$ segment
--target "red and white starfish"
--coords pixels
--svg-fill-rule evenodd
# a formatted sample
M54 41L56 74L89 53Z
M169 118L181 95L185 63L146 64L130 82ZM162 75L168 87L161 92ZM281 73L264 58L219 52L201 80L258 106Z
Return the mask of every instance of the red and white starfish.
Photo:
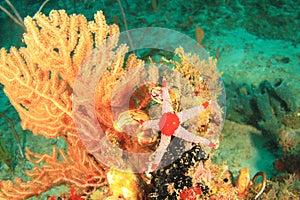
M158 119L142 122L142 126L148 129L161 130L161 139L158 147L156 153L154 160L148 165L148 169L146 173L151 172L155 170L159 164L171 140L171 136L177 137L189 142L198 143L214 148L217 146L209 140L205 138L197 136L185 129L180 124L197 115L211 104L211 100L206 102L200 106L198 106L176 113L173 111L172 102L168 91L166 79L163 79L162 86L162 118Z

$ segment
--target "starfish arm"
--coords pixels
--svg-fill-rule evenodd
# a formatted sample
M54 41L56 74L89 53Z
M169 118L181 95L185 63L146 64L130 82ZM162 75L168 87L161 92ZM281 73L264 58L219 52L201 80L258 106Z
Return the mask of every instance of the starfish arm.
M160 162L171 140L171 136L167 136L162 134L161 137L161 139L158 147L155 153L155 156L153 161L148 165L148 169L147 171L148 173L154 171L156 169Z
M159 130L159 124L158 126L159 120L160 119L155 119L157 120L149 120L142 123L142 126L147 129Z
M211 101L208 101L206 102L200 106L197 106L186 110L180 111L182 112L177 113L177 115L181 123L186 121L191 118L197 115L208 107L211 103Z
M167 87L167 83L165 79L163 79L162 86L163 86L162 89L162 97L163 101L162 108L162 114L169 112L173 112L172 101L170 97L169 92Z
M181 126L180 125L176 131L175 130L174 136L175 136L189 142L198 143L200 143L204 145L209 146L213 148L214 148L215 145L209 140L203 137L200 137L193 134L188 131Z

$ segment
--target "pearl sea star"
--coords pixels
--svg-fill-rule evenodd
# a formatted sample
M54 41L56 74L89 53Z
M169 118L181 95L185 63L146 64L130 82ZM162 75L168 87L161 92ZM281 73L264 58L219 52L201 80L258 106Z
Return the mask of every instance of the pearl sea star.
M154 159L148 166L146 173L152 172L156 169L160 162L171 140L171 136L177 137L189 142L198 143L214 148L217 146L209 140L205 138L197 136L191 133L181 126L180 124L197 115L211 104L211 100L206 102L200 106L198 106L176 113L173 111L172 103L167 86L167 83L165 79L163 79L162 86L162 117L159 119L150 120L142 122L142 126L147 129L161 130L161 139L155 155Z

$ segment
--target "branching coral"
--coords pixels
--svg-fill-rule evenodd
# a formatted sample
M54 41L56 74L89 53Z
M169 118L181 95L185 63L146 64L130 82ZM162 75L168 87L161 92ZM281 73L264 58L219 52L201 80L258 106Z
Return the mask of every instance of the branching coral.
M68 157L60 150L60 154L64 159L60 162L56 156L56 149L53 150L53 155L37 155L27 149L27 158L34 163L38 164L42 164L42 167L36 167L26 174L32 178L32 182L22 183L19 178L14 180L15 184L10 181L4 181L0 182L1 187L0 192L0 197L5 198L9 198L20 199L39 194L47 190L54 185L58 185L62 183L72 184L83 193L89 193L89 190L101 186L106 183L105 174L105 170L102 165L95 161L88 153L80 141L74 124L72 112L72 95L74 83L78 70L87 56L95 46L102 42L108 36L116 35L120 32L116 25L108 26L105 21L104 15L100 12L96 12L94 21L88 22L83 15L74 15L68 16L64 10L57 11L53 10L48 17L40 13L36 14L34 18L29 17L25 18L24 23L27 31L24 35L24 41L26 45L18 50L12 46L9 53L4 49L0 49L0 81L4 86L4 90L11 102L18 112L22 121L22 128L29 129L35 134L41 134L47 137L57 137L61 136L65 138L69 144Z
M27 149L27 159L33 163L37 164L32 171L28 171L27 175L33 179L25 184L18 178L14 178L14 184L10 181L4 181L0 182L1 187L0 194L0 198L21 199L36 195L46 191L52 187L64 183L71 185L85 194L89 194L95 191L95 189L104 185L107 184L106 179L106 173L103 165L95 161L95 159L89 155L87 153L82 147L74 146L70 145L68 149L68 157L60 148L59 153L63 160L59 161L56 147L53 147L53 151L52 155L45 154L41 155L36 154ZM41 163L42 167L38 166Z
M51 12L49 18L39 13L33 18L28 17L23 20L28 32L24 34L24 41L28 47L23 47L18 50L12 46L9 54L5 49L1 49L0 54L0 82L5 85L4 91L13 105L17 110L22 120L22 124L23 128L32 130L34 134L42 134L48 137L68 136L73 137L77 137L75 127L72 118L72 89L77 72L87 55L91 52L92 48L104 39L109 33L113 35L118 33L118 29L115 25L111 26L106 25L102 12L98 12L95 16L95 21L88 23L86 19L83 15L74 15L68 16L64 10Z

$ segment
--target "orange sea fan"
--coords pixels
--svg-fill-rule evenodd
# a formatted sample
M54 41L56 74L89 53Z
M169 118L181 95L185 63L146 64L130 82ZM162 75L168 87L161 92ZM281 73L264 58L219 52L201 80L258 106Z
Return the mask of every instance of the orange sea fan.
M11 102L18 112L22 121L22 128L31 130L35 134L42 134L47 137L70 136L76 137L76 132L72 114L72 90L78 70L87 56L97 44L104 40L109 35L115 35L119 33L119 29L116 25L108 26L105 21L104 14L100 11L95 14L95 21L88 22L83 15L74 15L68 16L64 10L52 10L48 17L40 13L36 14L34 18L26 17L24 21L27 31L24 35L24 41L27 47L22 47L18 50L12 47L9 53L4 49L0 49L0 81L4 86L4 90Z
M60 148L58 151L54 145L52 155L45 154L43 155L39 155L32 152L27 148L26 151L27 151L26 155L27 159L33 163L37 164L32 171L27 171L26 174L33 179L25 183L23 183L19 178L15 178L14 183L10 181L1 181L0 184L1 187L0 192L0 198L9 199L22 199L37 195L50 189L55 186L65 183L65 184L74 186L76 189L80 189L83 194L90 194L96 190L96 188L101 187L107 184L106 179L106 171L104 166L96 161L92 156L88 155L83 146L68 146L68 157ZM62 157L62 161L58 161L58 153L59 150L59 155ZM42 163L42 167L38 166Z
M94 21L88 22L83 15L67 15L64 10L52 10L48 17L40 13L36 14L33 18L27 16L24 21L27 32L23 34L26 46L19 49L12 47L8 53L6 49L0 49L0 81L4 86L4 91L19 114L22 121L22 128L31 130L35 134L41 134L47 137L57 137L61 136L67 140L68 145L68 157L60 150L63 161L58 161L56 154L56 148L53 149L53 155L38 155L27 149L27 159L39 166L26 173L33 179L25 184L19 179L15 179L14 183L10 181L0 181L0 199L20 199L41 194L55 185L66 183L74 186L83 193L88 194L91 190L106 184L106 171L102 164L97 162L94 157L89 155L86 149L79 140L78 133L75 126L72 110L73 92L74 83L79 69L88 55L96 45L100 44L107 37L120 34L117 25L108 26L101 10L94 15ZM120 65L124 63L120 59Z

